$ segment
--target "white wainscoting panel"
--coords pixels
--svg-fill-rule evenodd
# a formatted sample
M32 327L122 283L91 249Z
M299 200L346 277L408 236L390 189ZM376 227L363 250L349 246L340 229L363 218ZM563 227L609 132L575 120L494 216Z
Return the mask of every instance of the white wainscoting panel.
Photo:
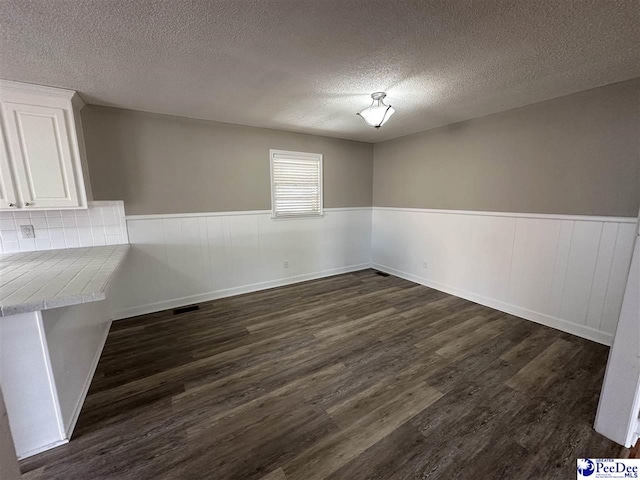
M610 345L619 315L632 253L636 218L574 216L428 210L373 207L372 260L374 267L425 285L605 344Z
M179 306L371 267L371 208L326 209L323 218L271 219L271 211L133 216L126 217L129 240L131 247L127 260L121 268L112 296L116 319L172 308Z

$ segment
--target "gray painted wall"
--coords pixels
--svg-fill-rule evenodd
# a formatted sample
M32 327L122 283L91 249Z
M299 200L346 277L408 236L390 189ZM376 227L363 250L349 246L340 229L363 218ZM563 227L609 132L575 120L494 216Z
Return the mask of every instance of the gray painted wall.
M324 207L378 206L565 214L636 216L640 202L640 79L627 81L432 130L373 145L323 137L94 106L84 107L82 116L92 186L95 200L123 199L128 214L174 213L270 209L269 148L324 153Z
M374 148L374 206L561 214L637 216L640 199L640 78L599 88L504 112L376 144Z
M324 155L324 207L355 207L372 205L373 145L365 143L280 131L95 106L86 106L81 112L94 200L124 200L127 214L140 214L256 210L271 209L269 149L277 149L320 153Z

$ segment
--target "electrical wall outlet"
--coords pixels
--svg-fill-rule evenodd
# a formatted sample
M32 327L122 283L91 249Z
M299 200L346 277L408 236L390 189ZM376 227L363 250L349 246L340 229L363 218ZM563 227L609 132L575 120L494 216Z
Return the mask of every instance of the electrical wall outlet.
M35 233L33 225L20 225L21 234L23 239L28 239L35 238Z
M288 260L285 260L284 262L284 266L285 270L287 268L289 268L289 264Z
M423 261L423 268L426 269L428 268L428 265L426 261Z

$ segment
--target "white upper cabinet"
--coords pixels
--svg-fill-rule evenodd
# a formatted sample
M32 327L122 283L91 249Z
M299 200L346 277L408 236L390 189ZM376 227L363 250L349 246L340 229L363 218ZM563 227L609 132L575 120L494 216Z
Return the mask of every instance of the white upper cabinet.
M13 177L6 147L4 135L0 128L0 209L9 209L17 207L17 196L13 186Z
M84 142L77 136L82 134L76 130L79 111L83 104L78 95L71 91L5 81L0 81L0 101L3 135L5 142L4 149L0 153L0 210L25 209L37 210L44 209L87 208L87 197L82 165L85 161Z
M12 119L5 122L12 154L15 179L21 193L21 199L25 207L49 208L76 207L81 206L78 197L73 157L63 109L3 102L3 114L6 119Z

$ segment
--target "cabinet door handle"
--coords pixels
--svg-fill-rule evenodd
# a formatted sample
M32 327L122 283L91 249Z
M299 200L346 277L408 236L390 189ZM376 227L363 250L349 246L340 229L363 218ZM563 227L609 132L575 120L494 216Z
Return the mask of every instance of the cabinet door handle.
M24 205L26 207L33 206L34 204L35 203L25 202Z
M16 207L16 203L15 203L11 202L13 203L9 203L9 207Z

